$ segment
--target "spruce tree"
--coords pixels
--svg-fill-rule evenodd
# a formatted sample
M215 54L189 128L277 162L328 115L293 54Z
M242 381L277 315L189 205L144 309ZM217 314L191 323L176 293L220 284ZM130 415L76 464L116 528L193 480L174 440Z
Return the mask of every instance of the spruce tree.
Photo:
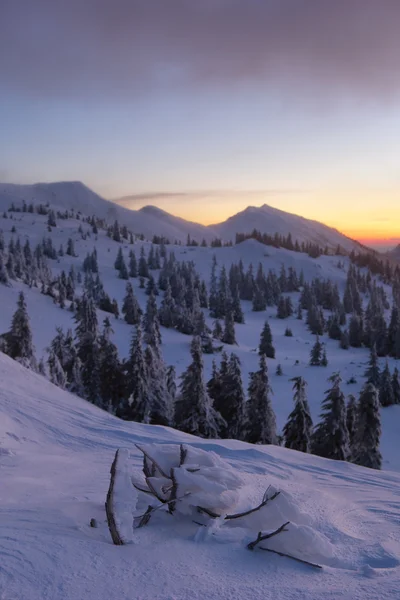
M378 358L375 344L372 345L370 352L370 356L368 366L364 374L367 379L367 383L371 383L378 391L380 384L380 378L381 376L378 362Z
M223 336L223 329L220 320L216 319L214 322L214 326L212 334L215 339L221 340Z
M293 381L294 399L295 406L293 410L289 415L288 420L283 429L283 434L285 442L285 447L295 450L307 453L311 452L311 441L313 425L306 394L306 383L302 377L295 377L290 381Z
M140 252L140 256L139 260L138 271L139 277L146 278L149 276L149 270L147 260L146 260L144 247L142 245Z
M348 398L347 406L346 411L346 422L349 435L350 449L350 454L352 459L354 452L354 443L356 427L357 419L357 402L355 396L351 394Z
M130 348L129 358L127 362L126 387L127 398L122 402L117 414L127 420L131 420L139 422L145 422L149 413L147 371L144 358L141 323L138 323L132 337Z
M316 341L310 353L310 363L309 361L310 366L321 366L321 363L323 355L323 346L320 341L318 336L317 335Z
M278 364L276 370L276 375L278 376L282 376L283 374L283 372L281 364Z
M179 394L175 406L175 424L176 428L182 431L205 438L217 438L222 418L213 408L204 381L204 369L202 356L201 341L199 337L195 336L192 341L191 348L192 363L188 367L181 377L181 381L179 389Z
M171 293L171 287L169 281L167 281L167 286L165 290L164 295L159 311L159 320L161 325L167 328L175 327L176 321L176 305Z
M135 253L133 250L130 250L129 255L129 276L133 278L135 278L138 276L138 272L137 261Z
M140 320L142 312L136 297L134 293L133 288L129 281L126 286L126 294L123 301L122 309L122 313L126 322L131 325L137 324Z
M124 397L125 391L123 374L117 348L111 340L111 336L113 332L108 316L104 321L103 331L99 339L99 390L102 402L102 407L110 412L115 412L120 405Z
M321 420L314 432L312 438L312 453L327 458L335 460L349 460L350 452L349 434L347 429L345 397L340 387L341 381L340 373L335 373L327 380L333 384L325 393L325 398L322 404L322 413L320 416Z
M392 377L392 385L394 401L394 404L400 404L400 381L398 368L396 367L394 370Z
M231 345L236 344L235 329L234 321L232 312L228 311L226 314L225 319L224 330L222 338L223 343Z
M167 426L171 424L172 416L171 412L172 410L171 400L167 388L167 376L164 362L160 355L156 353L152 346L148 346L145 351L144 356L146 366L147 394L148 411L144 418L143 422L150 424Z
M381 432L380 411L379 404L378 393L373 384L367 383L361 392L359 399L359 406L357 414L356 430L354 440L354 447L353 462L358 465L375 469L381 469L382 461L382 457L379 449Z
M392 406L395 402L394 393L392 383L392 379L389 367L387 360L384 368L380 377L379 388L379 400L382 407Z
M252 311L257 312L261 312L266 310L267 304L264 292L263 291L259 286L258 284L254 284L254 289L252 301Z
M35 352L32 339L32 335L25 297L22 291L18 295L17 308L12 318L11 326L7 342L7 354L13 358L19 361L27 367L35 369L36 365Z
M99 388L100 384L99 372L100 366L99 362L98 325L96 309L93 299L87 295L83 295L75 315L76 326L75 333L77 344L78 355L82 365L81 376L85 397L94 404L101 405L100 394Z
M52 383L61 388L65 389L67 382L66 375L64 371L56 354L50 349L49 355L47 361L49 369L49 378Z
M145 315L143 321L144 340L147 345L151 346L157 355L159 356L160 352L159 348L161 343L161 337L159 320L158 315L158 311L155 296L151 294L147 302Z
M245 413L245 395L243 389L240 360L236 354L232 353L226 367L219 375L221 387L219 393L214 399L214 407L216 411L220 413L225 422L220 429L219 434L221 438L239 439L243 432Z
M268 358L275 359L275 349L272 342L273 342L271 330L269 323L266 320L260 337L259 351L259 355L264 354Z
M270 396L271 392L265 355L263 353L260 358L260 366L259 370L250 374L248 393L248 401L246 407L246 420L243 435L243 439L249 443L258 444L277 444L276 425L276 418L273 410Z

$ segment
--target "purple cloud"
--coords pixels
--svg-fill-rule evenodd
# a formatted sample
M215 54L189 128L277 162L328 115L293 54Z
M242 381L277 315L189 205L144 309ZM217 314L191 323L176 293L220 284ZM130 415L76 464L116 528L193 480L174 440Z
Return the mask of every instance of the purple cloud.
M400 90L400 0L83 0L4 0L0 13L0 75L3 86L35 94L116 96L128 99L156 87L238 85L251 81L262 81L285 85L296 85L303 89L340 93L362 97L396 97Z

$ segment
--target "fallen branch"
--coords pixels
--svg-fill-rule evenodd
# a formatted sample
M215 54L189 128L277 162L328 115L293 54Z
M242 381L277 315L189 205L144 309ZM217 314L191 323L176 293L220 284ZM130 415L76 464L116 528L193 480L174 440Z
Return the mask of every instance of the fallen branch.
M268 552L276 554L282 557L290 558L291 559L303 564L316 568L320 569L324 568L321 565L304 560L285 553L280 552L272 549L266 548L260 546L259 549Z
M230 515L226 515L225 518L227 520L231 520L241 518L249 515L259 510L265 506L271 501L275 499L280 493L280 491L276 491L271 497L266 497L264 494L264 498L262 502L256 507L247 511L240 513Z
M190 492L187 493L180 497L167 501L165 501L161 504L155 507L149 505L145 513L134 518L137 519L141 519L141 520L137 528L142 527L148 523L150 519L152 513L157 511L171 504L190 496Z
M286 522L273 532L263 535L262 532L259 532L256 540L248 544L247 547L249 550L253 550L261 541L264 541L273 537L281 533L282 532L288 531L288 530L284 528L291 523L290 522Z

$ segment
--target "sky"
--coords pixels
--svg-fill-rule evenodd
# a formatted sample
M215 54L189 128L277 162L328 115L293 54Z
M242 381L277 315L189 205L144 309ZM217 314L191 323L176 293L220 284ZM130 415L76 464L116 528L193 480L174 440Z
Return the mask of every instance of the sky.
M79 179L100 194L135 209L150 203L188 219L208 224L219 222L250 205L269 205L321 221L369 244L389 246L400 242L400 0L118 0L0 0L0 181L23 183Z

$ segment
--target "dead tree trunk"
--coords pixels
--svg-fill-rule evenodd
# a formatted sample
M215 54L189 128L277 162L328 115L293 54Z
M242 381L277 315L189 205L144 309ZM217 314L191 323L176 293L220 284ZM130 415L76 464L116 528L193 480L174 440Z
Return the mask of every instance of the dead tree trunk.
M108 525L112 540L115 545L124 545L124 542L118 530L114 510L114 489L117 470L117 466L119 455L119 450L117 450L110 470L111 476L110 483L107 495L105 506L107 518Z

